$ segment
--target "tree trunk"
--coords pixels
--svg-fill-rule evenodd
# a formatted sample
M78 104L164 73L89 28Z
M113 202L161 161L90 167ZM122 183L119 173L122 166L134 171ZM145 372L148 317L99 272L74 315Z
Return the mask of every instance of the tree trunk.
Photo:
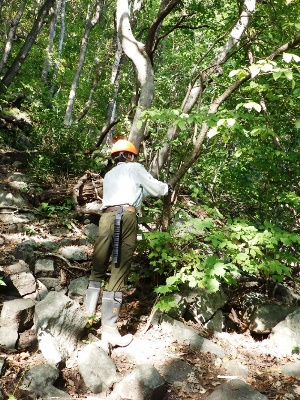
M49 70L53 68L53 55L54 39L56 34L57 20L61 7L61 0L57 0L56 3L56 8L51 8L50 11L51 17L50 22L49 37L49 41L48 45L46 49L46 54L44 66L42 72L42 79L47 85L47 81Z
M53 98L55 85L56 77L56 73L58 65L58 63L61 57L62 48L64 40L65 32L65 18L66 0L62 0L61 3L60 9L61 19L60 17L61 22L60 37L59 36L58 50L57 59L54 63L53 68L53 73L52 82L50 90L50 97Z
M95 6L95 12L91 20L88 16L88 19L85 30L81 43L81 49L77 69L72 83L64 121L65 126L70 126L71 124L72 112L74 104L77 89L81 73L85 59L90 33L97 23L99 21L102 2L101 0L97 0Z
M115 56L115 61L113 65L110 83L113 87L113 96L109 99L108 103L108 107L106 119L106 124L103 129L102 132L115 121L116 116L117 102L117 98L119 90L121 76L120 71L120 66L122 62L123 58L123 53L121 44L118 35L117 37L117 50ZM106 139L107 143L112 144L113 140L113 132L109 131Z
M24 62L34 42L42 27L51 7L53 6L55 0L46 0L41 8L39 12L36 20L35 20L31 30L28 35L22 47L8 70L3 78L0 83L0 93L5 93L11 84L18 73Z
M127 0L117 0L117 31L124 51L127 56L133 63L137 72L137 78L140 89L140 94L130 133L128 139L135 145L138 150L143 139L144 131L146 123L144 122L139 125L140 118L142 111L149 108L152 103L154 95L154 75L152 66L149 58L145 50L145 47L143 43L137 41L132 34L129 16L129 8Z
M25 7L25 3L21 4L11 24L11 28L10 29L2 58L0 62L0 75L6 65L6 64L12 49L13 42L19 22L22 16Z

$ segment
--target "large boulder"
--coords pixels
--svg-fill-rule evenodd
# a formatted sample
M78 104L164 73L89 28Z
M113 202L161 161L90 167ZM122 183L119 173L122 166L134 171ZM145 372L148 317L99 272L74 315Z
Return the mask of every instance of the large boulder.
M297 308L293 307L289 307L284 305L278 304L273 304L270 303L258 305L253 308L249 314L249 327L250 331L260 334L267 334L271 332L272 328L274 328L277 324L283 320L291 313Z
M30 328L33 324L33 320L35 304L31 299L16 299L4 302L1 312L0 319L0 326L9 326L15 328L18 332L22 332Z
M116 371L116 367L113 361L106 353L103 349L92 343L88 345L82 350L78 353L78 365L79 371L84 381L86 386L94 393L99 393L109 387L118 380L118 374Z
M16 259L25 261L33 271L34 267L35 261L35 256L34 251L37 244L34 240L26 240L26 241L19 243L15 248L13 252L13 254Z
M60 371L54 367L50 365L46 364L40 364L28 370L25 374L20 388L23 390L33 394L32 398L56 399L57 398L71 399L71 396L55 387L54 384L58 379L60 375Z
M207 397L207 400L221 400L219 399L226 400L268 400L268 398L262 394L257 391L252 387L241 380L237 379L232 380L220 385L212 394Z
M186 325L182 322L174 319L168 316L163 314L157 313L153 321L154 324L159 324L164 334L165 333L171 335L181 344L189 346L189 347L198 349L204 352L208 352L222 358L226 355L222 347L208 339L201 337L195 329L191 327Z
M76 349L86 323L86 319L77 302L74 301L60 292L49 292L45 298L36 305L35 312L35 327L39 342L39 347L47 361L52 365L57 366L60 362L64 362L73 356Z
M178 307L171 309L168 313L169 316L178 319L182 317L186 319L191 319L202 324L207 324L213 319L216 314L226 303L228 299L226 295L222 289L215 292L212 292L206 289L200 288L191 288L185 285L181 288L179 292L174 293L173 297ZM211 324L212 329L216 324ZM218 319L222 320L222 316Z
M123 378L123 380L116 384L115 388L110 397L111 400L127 399L128 400L146 400L150 399L161 400L163 399L166 392L166 384L164 380L155 367L149 364L145 364L137 367L129 374Z
M272 343L275 348L277 353L282 356L287 355L291 355L295 349L299 349L300 337L300 309L297 310L288 315L285 319L276 325L272 330L269 336L268 340Z

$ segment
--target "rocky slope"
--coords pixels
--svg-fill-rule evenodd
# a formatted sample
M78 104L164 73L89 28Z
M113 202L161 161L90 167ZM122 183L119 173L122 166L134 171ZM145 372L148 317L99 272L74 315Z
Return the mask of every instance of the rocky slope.
M1 215L0 241L1 251L0 259L1 273L7 286L1 286L0 353L1 399L65 398L82 399L95 399L99 398L144 400L148 398L170 400L177 399L300 399L300 362L297 348L300 343L299 320L299 296L296 290L286 286L281 286L280 304L258 302L256 308L253 298L241 314L241 296L260 290L254 283L245 282L234 290L225 290L211 303L212 296L201 292L179 293L177 298L184 307L168 316L151 313L155 300L151 283L141 279L139 284L126 292L119 327L123 333L130 332L135 336L133 341L127 348L109 348L101 342L100 303L96 319L88 322L84 319L82 304L89 268L94 238L97 230L96 221L88 216L80 222L65 217L37 218L36 209L24 194L28 185L24 160L11 154L2 154L1 163L0 207ZM68 335L63 333L68 326ZM188 309L190 318L186 318Z

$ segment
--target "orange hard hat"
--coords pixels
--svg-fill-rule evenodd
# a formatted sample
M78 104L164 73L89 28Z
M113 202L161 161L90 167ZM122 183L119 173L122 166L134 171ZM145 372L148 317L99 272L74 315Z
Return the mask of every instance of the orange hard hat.
M130 142L126 140L121 139L114 143L111 150L111 155L118 152L125 151L132 153L136 155L138 154L138 152L135 146Z

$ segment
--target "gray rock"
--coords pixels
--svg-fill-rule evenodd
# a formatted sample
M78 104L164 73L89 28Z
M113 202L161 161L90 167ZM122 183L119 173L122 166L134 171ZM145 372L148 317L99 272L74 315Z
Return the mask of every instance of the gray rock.
M0 190L0 205L1 207L10 206L15 206L19 208L24 208L29 206L27 200L22 197L20 193L15 192L11 192L4 190Z
M12 165L13 167L17 169L22 167L23 166L22 162L18 161L14 161Z
M276 352L280 355L291 355L294 349L299 347L300 339L300 308L287 316L286 319L282 321L273 328L269 336L268 340L274 345Z
M54 272L54 261L50 259L39 259L35 264L35 274L39 275L40 276L51 276Z
M300 293L291 287L286 286L283 284L278 284L278 285L275 292L275 297L281 302L286 304L295 305L299 305L300 307Z
M31 272L20 272L22 273L18 273L10 275L9 278L10 281L14 287L18 292L20 296L24 296L35 292L37 287L35 278Z
M269 299L268 300L268 296L263 294L256 291L250 291L252 292L245 293L240 299L240 303L241 309L243 313L247 313L246 312L250 306L251 307L261 304L267 303Z
M294 377L295 378L300 379L300 363L299 361L297 362L289 363L283 366L282 366L281 370L283 375L288 376Z
M216 311L225 305L227 301L227 297L222 289L215 292L211 292L205 289L197 288L185 288L182 293L185 297L188 304L188 312L196 322L201 323L206 323L212 318Z
M53 353L57 350L60 355L62 360L64 361L72 357L74 352L76 349L86 323L86 319L79 307L78 303L70 299L70 298L59 292L49 292L47 296L35 306L35 327L39 340L46 338L50 343L53 343ZM45 358L49 357L49 361L53 362L50 345L47 351L43 345L42 352Z
M28 177L24 174L20 172L14 172L10 174L8 174L8 182L10 182L10 187L14 189L18 189L20 190L28 188Z
M59 251L62 256L69 260L80 261L86 261L88 257L86 252L80 248L76 246L69 246L67 247L61 248Z
M189 364L185 363L183 360L179 359L173 359L171 362L163 366L159 371L165 380L169 383L173 383L178 381L182 382L186 380L188 376L192 371L192 369Z
M205 338L204 339L201 349L201 352L204 352L213 354L221 358L225 357L225 353L222 347L212 341Z
M96 239L98 235L98 229L99 231L98 225L91 223L86 226L84 230L84 234L87 236L88 240L93 243Z
M20 172L12 172L14 173L9 173L7 177L8 177L8 181L10 182L14 181L19 182L28 182L29 179L28 178L26 175Z
M110 386L117 381L118 375L116 371L116 367L112 359L108 356L104 350L98 347L93 343L84 347L84 349L79 352L78 357L78 365L79 371L84 381L86 386L94 393L99 393Z
M218 345L207 339L200 336L196 330L191 327L185 325L185 324L170 317L162 314L158 321L162 328L164 332L172 335L179 343L183 344L200 349L203 352L209 352L216 355L220 357L224 357L225 355L224 351L221 346Z
M57 243L49 241L44 241L46 242L42 242L40 245L41 248L47 250L45 251L49 251L49 252L57 250L59 247L59 245ZM42 221L39 222L42 224Z
M268 400L268 398L257 391L247 384L241 380L234 379L232 380L220 385L212 394L207 397L207 400L221 400L219 399L226 400Z
M48 277L41 277L40 276L39 281L48 291L54 290L53 291L61 292L66 292L66 289L61 285L61 281L60 278Z
M38 345L39 349L43 355L44 357L51 366L58 367L62 366L63 362L66 358L63 359L59 346L53 334L45 330L40 330L37 335Z
M22 389L36 394L40 398L60 398L71 399L71 396L53 386L55 382L59 377L59 370L50 365L46 364L42 364L32 368L25 373L22 383L20 387Z
M221 310L217 310L215 314L212 317L205 325L205 327L211 331L216 332L222 332L222 331L224 327L224 322L225 320L223 312Z
M185 343L191 346L196 348L201 349L204 341L204 338L198 335L197 331L191 327L187 326L181 322L174 319L166 315L157 312L153 320L154 324L160 325L164 333L170 334L180 343Z
M35 304L32 300L28 299L17 299L13 300L4 302L1 312L0 320L0 324L3 328L5 326L9 326L15 329L19 332L23 332L33 326L33 320Z
M33 349L37 349L37 336L35 331L31 329L30 329L23 332L19 333L18 347L18 350L23 350L28 349L31 351L33 351Z
M7 229L8 232L13 233L18 232L22 232L24 229L24 224L34 221L35 217L32 213L26 212L26 214L14 214L10 212L12 211L8 209L6 214L1 212L0 217L0 221L5 224L10 225ZM4 212L5 210L6 209L1 210Z
M123 378L120 382L116 384L110 398L116 400L122 399L131 400L151 400L149 399L162 400L166 392L166 388L165 381L155 368L151 365L144 364L137 367L129 374Z
M29 266L29 267L33 269L35 263L35 259L34 248L37 244L34 240L28 240L21 243L17 244L13 252L13 254L16 259L25 261Z
M71 281L69 286L68 289L68 296L72 299L79 301L81 303L83 303L83 300L86 293L86 291L88 284L88 277L81 277Z
M6 350L14 350L16 349L16 345L18 338L18 333L16 329L12 327L0 327L0 348Z
M171 296L174 301L175 301L176 305L176 307L172 307L166 314L175 319L178 319L183 318L187 310L188 304L188 302L186 298L183 294L179 292L177 294L176 292L171 295Z
M229 361L223 364L228 374L229 375L234 376L240 378L246 378L248 375L248 368L240 363L234 360L229 360Z
M5 267L3 269L4 272L7 276L15 274L19 274L23 272L30 272L30 270L29 265L24 262L23 260L19 260L18 262Z
M48 294L48 290L47 288L41 281L37 280L36 281L37 288L36 293L36 300L39 301L43 300L47 295Z
M266 334L271 332L271 331L276 325L287 317L287 315L296 310L295 309L287 306L276 304L272 304L263 304L255 306L251 312L249 312L249 327L250 331L260 334Z

